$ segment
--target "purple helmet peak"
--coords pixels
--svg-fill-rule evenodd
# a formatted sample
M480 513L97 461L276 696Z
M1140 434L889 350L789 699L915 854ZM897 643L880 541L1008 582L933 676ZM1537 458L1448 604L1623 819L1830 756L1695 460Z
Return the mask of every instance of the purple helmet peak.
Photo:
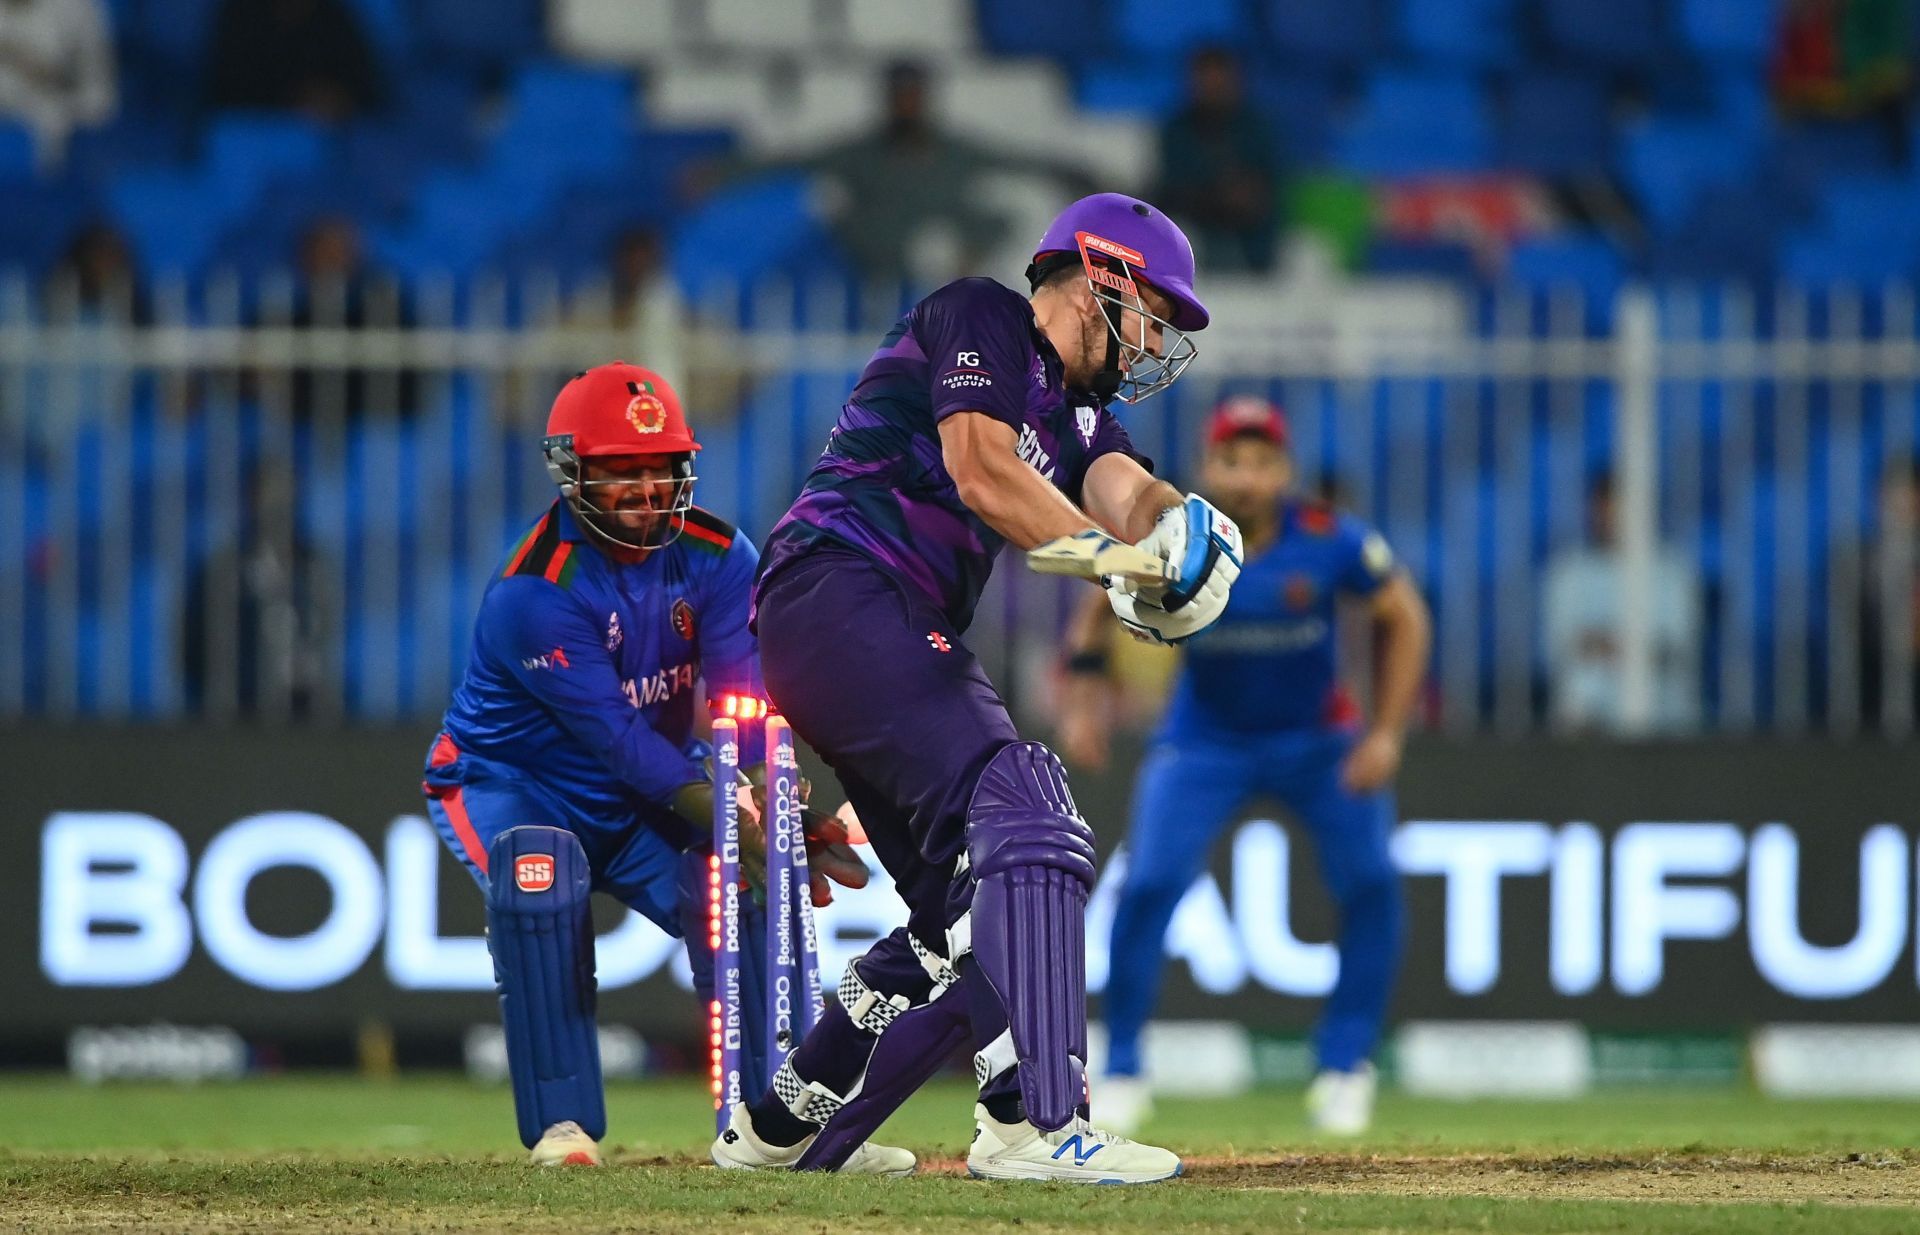
M1183 331L1203 330L1210 322L1210 313L1194 292L1195 261L1191 244L1180 228L1162 212L1145 201L1123 194L1110 192L1091 195L1069 205L1051 222L1036 250L1036 256L1051 252L1073 252L1080 248L1078 234L1084 232L1133 250L1141 257L1134 269L1140 278L1169 297L1174 306L1170 324Z

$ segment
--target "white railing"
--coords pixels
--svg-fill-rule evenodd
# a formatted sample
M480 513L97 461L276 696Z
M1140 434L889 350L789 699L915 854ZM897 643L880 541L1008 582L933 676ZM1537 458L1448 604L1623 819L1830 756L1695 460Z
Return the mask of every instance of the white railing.
M0 717L306 716L317 720L429 718L458 678L473 606L503 547L549 498L534 446L550 395L571 371L614 356L654 361L685 389L703 438L701 500L762 536L797 488L901 295L828 286L730 292L689 311L660 294L623 313L606 290L537 278L443 282L302 301L290 279L220 280L84 305L75 288L39 289L0 279ZM1575 291L1468 293L1430 286L1210 287L1216 320L1194 369L1169 393L1124 414L1138 442L1178 480L1193 473L1201 416L1222 392L1266 391L1289 407L1303 482L1336 481L1346 503L1382 528L1434 603L1439 622L1430 721L1448 730L1517 733L1567 721L1579 690L1600 700L1609 732L1911 730L1914 713L1914 419L1920 371L1912 290L1629 289L1602 301ZM1069 595L1058 583L1002 569L972 637L1009 693L1030 700ZM1616 549L1578 564L1589 479L1605 467L1614 474ZM1614 593L1617 622L1580 617Z

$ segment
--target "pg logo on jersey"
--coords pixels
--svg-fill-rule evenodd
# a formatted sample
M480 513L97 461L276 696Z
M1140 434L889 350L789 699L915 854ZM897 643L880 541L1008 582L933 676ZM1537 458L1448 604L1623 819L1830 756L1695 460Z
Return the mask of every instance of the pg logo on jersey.
M528 854L516 857L514 864L515 885L521 892L538 893L551 890L555 879L554 860L551 855Z

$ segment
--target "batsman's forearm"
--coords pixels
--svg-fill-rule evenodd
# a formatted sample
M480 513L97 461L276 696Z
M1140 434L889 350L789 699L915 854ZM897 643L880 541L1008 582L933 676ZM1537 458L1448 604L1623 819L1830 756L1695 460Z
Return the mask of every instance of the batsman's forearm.
M1165 510L1183 505L1183 495L1169 483L1157 480L1143 490L1135 500L1125 520L1125 526L1121 531L1121 538L1133 542L1143 540L1153 532L1156 521Z
M1090 518L1028 464L1009 453L1003 458L985 458L964 477L955 477L961 500L995 531L1021 550L1028 550L1062 536L1069 536L1096 526Z
M1404 594L1377 619L1383 635L1377 672L1374 728L1397 734L1403 734L1410 720L1426 675L1431 641L1431 624L1425 606L1409 583L1402 580L1395 585L1405 589Z

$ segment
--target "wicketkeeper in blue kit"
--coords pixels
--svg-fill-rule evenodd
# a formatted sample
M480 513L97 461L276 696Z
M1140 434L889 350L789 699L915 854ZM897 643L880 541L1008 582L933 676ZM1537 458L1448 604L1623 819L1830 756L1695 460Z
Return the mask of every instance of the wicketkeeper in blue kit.
M618 362L580 373L559 391L542 448L560 495L520 539L487 587L474 628L469 664L429 753L423 785L430 815L448 846L479 882L487 900L489 945L498 984L519 1133L537 1165L598 1165L606 1121L595 1013L594 942L588 895L604 891L676 936L684 935L703 1008L712 991L712 958L706 925L713 802L707 745L694 736L696 696L703 683L710 707L765 699L747 607L758 555L748 538L692 502L696 444L674 391L656 373ZM860 887L868 875L837 820L805 810L815 903L829 899L825 878ZM763 1059L756 967L763 953L764 912L743 913L748 1062ZM764 874L764 832L756 822L761 800L742 792L742 865ZM912 1154L862 1145L844 1169L901 1172L913 1168ZM745 725L741 745L759 741L758 726ZM760 761L746 748L740 766Z
M1176 380L1210 316L1193 289L1194 255L1182 231L1149 203L1110 192L1075 202L1052 223L1036 248L1024 293L982 277L954 281L919 302L888 332L858 380L803 491L771 534L755 595L755 620L770 699L835 773L909 911L908 921L849 966L833 1006L753 1101L739 1103L710 1153L721 1167L833 1169L960 1046L971 1040L979 1089L968 1169L985 1178L1145 1184L1179 1174L1177 1155L1110 1135L1086 1122L1084 910L1094 879L1093 829L1078 813L1059 762L1043 744L1022 739L964 636L999 550L1006 544L1099 568L1115 610L1152 637L1183 638L1217 618L1239 566L1239 533L1218 510L1155 479L1108 403L1140 400Z
M1282 411L1264 399L1243 396L1221 404L1209 421L1200 490L1236 520L1244 534L1247 558L1220 622L1187 641L1174 695L1137 776L1123 883L1113 925L1105 1003L1109 1037L1107 1073L1096 1086L1094 1113L1103 1124L1125 1133L1139 1127L1152 1112L1139 1039L1158 992L1166 931L1175 908L1200 873L1220 832L1257 796L1287 807L1313 838L1323 877L1339 909L1339 975L1314 1037L1320 1071L1308 1094L1309 1117L1325 1132L1358 1135L1370 1121L1375 1084L1370 1059L1379 1038L1402 948L1402 897L1388 848L1396 816L1391 784L1400 762L1403 735L1425 673L1430 638L1427 608L1379 534L1351 515L1287 494L1293 475ZM1061 745L1072 762L1095 769L1106 763L1108 655L1113 627L1102 604L1082 607L1070 638ZM1378 642L1374 714L1366 720L1338 681L1336 601L1343 596L1363 602Z

